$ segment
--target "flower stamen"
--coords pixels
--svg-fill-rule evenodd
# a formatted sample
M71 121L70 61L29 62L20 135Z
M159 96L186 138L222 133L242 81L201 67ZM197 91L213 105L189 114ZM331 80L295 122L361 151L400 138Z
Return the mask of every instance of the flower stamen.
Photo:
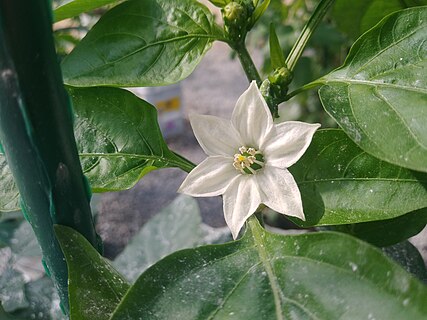
M264 167L264 159L263 155L259 151L254 148L242 146L238 149L240 153L236 153L234 156L234 160L233 165L235 169L239 171L243 174L256 174L256 171Z

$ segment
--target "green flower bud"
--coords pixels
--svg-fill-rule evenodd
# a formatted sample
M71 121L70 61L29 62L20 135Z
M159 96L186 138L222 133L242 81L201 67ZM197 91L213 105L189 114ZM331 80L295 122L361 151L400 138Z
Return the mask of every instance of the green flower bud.
M225 21L233 22L235 23L239 23L247 19L245 7L240 4L241 3L233 2L228 3L223 9L223 16Z
M281 67L274 70L273 73L268 76L270 83L279 85L280 86L287 86L292 81L293 75L291 71L285 67Z

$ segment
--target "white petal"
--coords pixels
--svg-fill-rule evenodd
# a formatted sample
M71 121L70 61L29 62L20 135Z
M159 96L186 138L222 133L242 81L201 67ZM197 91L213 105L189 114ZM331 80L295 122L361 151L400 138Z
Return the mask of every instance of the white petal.
M242 146L242 141L239 134L231 124L230 120L223 119L215 116L190 114L190 122L196 138L204 151L208 155L217 155L232 156L237 152L239 147Z
M273 121L271 113L254 80L250 85L250 86L240 97L237 102L230 121L240 134L245 145L249 147L259 148L266 136L273 127Z
M195 197L212 196L216 196L224 193L227 188L233 181L236 177L242 175L232 166L233 158L228 158L221 156L213 156L206 159L190 172L179 188L178 192L190 195Z
M287 168L297 162L307 149L315 132L320 126L320 124L311 124L294 121L290 121L288 122L284 122L274 126L264 143L260 148L264 155L267 164L273 166L280 168Z
M300 193L297 185L293 177L288 170L269 166L266 165L260 173L256 175L258 183L258 186L261 192L262 201L265 205L278 212L285 215L297 217L305 221Z
M241 175L240 177L234 180L223 195L223 204L225 220L232 233L234 239L236 239L240 230L249 216L253 214L261 203L260 194L254 176L250 175Z

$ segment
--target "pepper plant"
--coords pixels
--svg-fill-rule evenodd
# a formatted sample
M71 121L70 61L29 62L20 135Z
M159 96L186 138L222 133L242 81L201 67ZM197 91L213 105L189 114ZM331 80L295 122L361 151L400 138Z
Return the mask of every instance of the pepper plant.
M368 1L320 0L290 51L283 50L273 24L269 31L269 48L272 71L266 76L260 75L246 47L246 38L264 13L269 11L270 0L209 0L221 10L223 23L218 24L207 7L195 0L75 0L58 7L51 16L48 0L9 1L0 1L1 25L0 139L3 145L0 156L0 210L6 212L21 209L34 230L44 256L44 264L58 291L65 315L73 319L425 319L427 315L426 269L418 252L405 241L427 225L427 8L422 1ZM102 244L95 231L88 201L91 193L131 189L147 172L172 166L190 173L179 191L196 196L223 195L225 218L236 240L224 244L201 246L175 252L149 267L133 282L125 279L119 270L131 256L126 254L114 266L101 256ZM198 167L168 148L160 132L155 108L123 88L128 87L162 86L179 82L191 74L215 40L227 43L237 56L251 86L239 99L231 121L200 115L191 116L192 127L208 158ZM290 91L294 70L318 25L332 8L337 25L356 39L342 65L317 79ZM112 6L61 63L64 89L51 35L51 24L107 4ZM325 110L340 128L318 129L318 125L295 122L277 123L279 106L301 93L316 89ZM285 235L267 231L262 220L267 207L285 215L298 226L314 231L298 235ZM395 247L392 261L383 247ZM397 258L399 248L406 248L404 258ZM1 308L0 316L17 320Z

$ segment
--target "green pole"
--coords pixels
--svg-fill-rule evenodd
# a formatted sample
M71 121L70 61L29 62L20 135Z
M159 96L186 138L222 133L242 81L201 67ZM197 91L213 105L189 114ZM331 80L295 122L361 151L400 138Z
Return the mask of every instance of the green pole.
M21 195L21 207L23 212L33 229L43 252L43 261L54 282L59 293L64 311L68 314L68 274L65 259L55 236L53 224L61 224L73 228L79 232L100 252L102 245L96 233L90 209L90 192L80 165L73 130L70 100L62 84L62 76L55 51L52 33L52 21L50 1L42 0L0 0L0 137L7 160Z

